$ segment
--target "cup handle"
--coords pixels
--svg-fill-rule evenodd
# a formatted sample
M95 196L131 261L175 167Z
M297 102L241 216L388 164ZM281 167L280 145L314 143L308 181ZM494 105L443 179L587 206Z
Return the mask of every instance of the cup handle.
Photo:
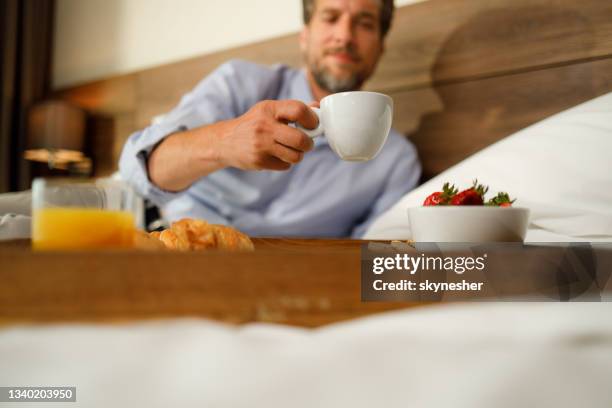
M305 134L311 138L314 138L322 135L323 133L323 127L321 118L320 109L315 107L311 107L310 109L316 114L318 119L318 123L317 127L313 129L309 129L305 128L298 123L296 122L295 124L296 128L300 130L305 133Z

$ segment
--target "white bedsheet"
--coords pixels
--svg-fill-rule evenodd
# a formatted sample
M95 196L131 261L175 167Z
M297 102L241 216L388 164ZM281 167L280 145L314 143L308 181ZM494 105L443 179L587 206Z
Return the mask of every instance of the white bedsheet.
M21 239L30 238L31 234L31 195L29 191L23 191L25 192L7 193L0 194L0 240L17 239Z
M203 320L171 320L128 325L78 325L6 328L0 331L0 385L73 385L77 387L77 403L64 404L68 407L429 407L509 408L524 407L611 407L612 349L612 303L561 304L557 303L482 303L445 305L387 313L313 330L262 324L234 327ZM21 407L42 405L19 403Z

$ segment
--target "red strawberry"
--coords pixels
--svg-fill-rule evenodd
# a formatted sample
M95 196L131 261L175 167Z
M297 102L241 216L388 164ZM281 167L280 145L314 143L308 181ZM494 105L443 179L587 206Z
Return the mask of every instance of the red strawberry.
M457 193L458 190L452 184L451 186L448 182L443 185L442 191L435 192L429 195L425 200L423 204L425 206L447 205L450 201Z
M426 198L423 204L423 206L433 206L440 205L442 200L442 192L434 192Z
M484 196L489 188L478 184L475 179L473 186L455 195L452 199L450 203L452 205L483 205L484 201Z
M508 193L503 192L499 192L496 196L490 199L485 205L489 206L510 207L515 200L511 200L508 194Z

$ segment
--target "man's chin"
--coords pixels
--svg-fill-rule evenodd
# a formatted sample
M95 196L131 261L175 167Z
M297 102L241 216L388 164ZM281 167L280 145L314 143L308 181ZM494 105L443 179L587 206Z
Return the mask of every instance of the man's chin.
M337 64L332 67L328 67L327 74L331 76L336 80L340 82L350 81L354 78L359 76L355 69L354 65L350 64Z
M334 78L334 80L327 80L324 88L328 90L329 92L334 93L343 92L354 91L359 89L361 85L356 79L351 77L352 78Z
M352 64L326 64L323 70L316 71L312 71L315 77L316 82L324 89L333 93L346 91L357 90L362 84L361 77Z

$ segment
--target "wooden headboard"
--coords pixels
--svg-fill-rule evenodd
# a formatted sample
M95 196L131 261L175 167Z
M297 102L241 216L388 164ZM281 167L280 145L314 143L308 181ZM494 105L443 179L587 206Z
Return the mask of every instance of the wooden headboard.
M367 88L391 95L395 102L394 127L408 136L417 146L423 163L425 179L435 175L484 147L541 119L612 90L612 2L605 0L467 0L430 0L397 9L393 27L387 40L386 52ZM58 95L84 107L98 119L90 134L97 175L106 175L114 170L124 141L134 131L147 125L154 116L170 110L188 90L220 64L231 58L240 58L266 64L279 63L301 66L296 33L266 41L58 91Z

